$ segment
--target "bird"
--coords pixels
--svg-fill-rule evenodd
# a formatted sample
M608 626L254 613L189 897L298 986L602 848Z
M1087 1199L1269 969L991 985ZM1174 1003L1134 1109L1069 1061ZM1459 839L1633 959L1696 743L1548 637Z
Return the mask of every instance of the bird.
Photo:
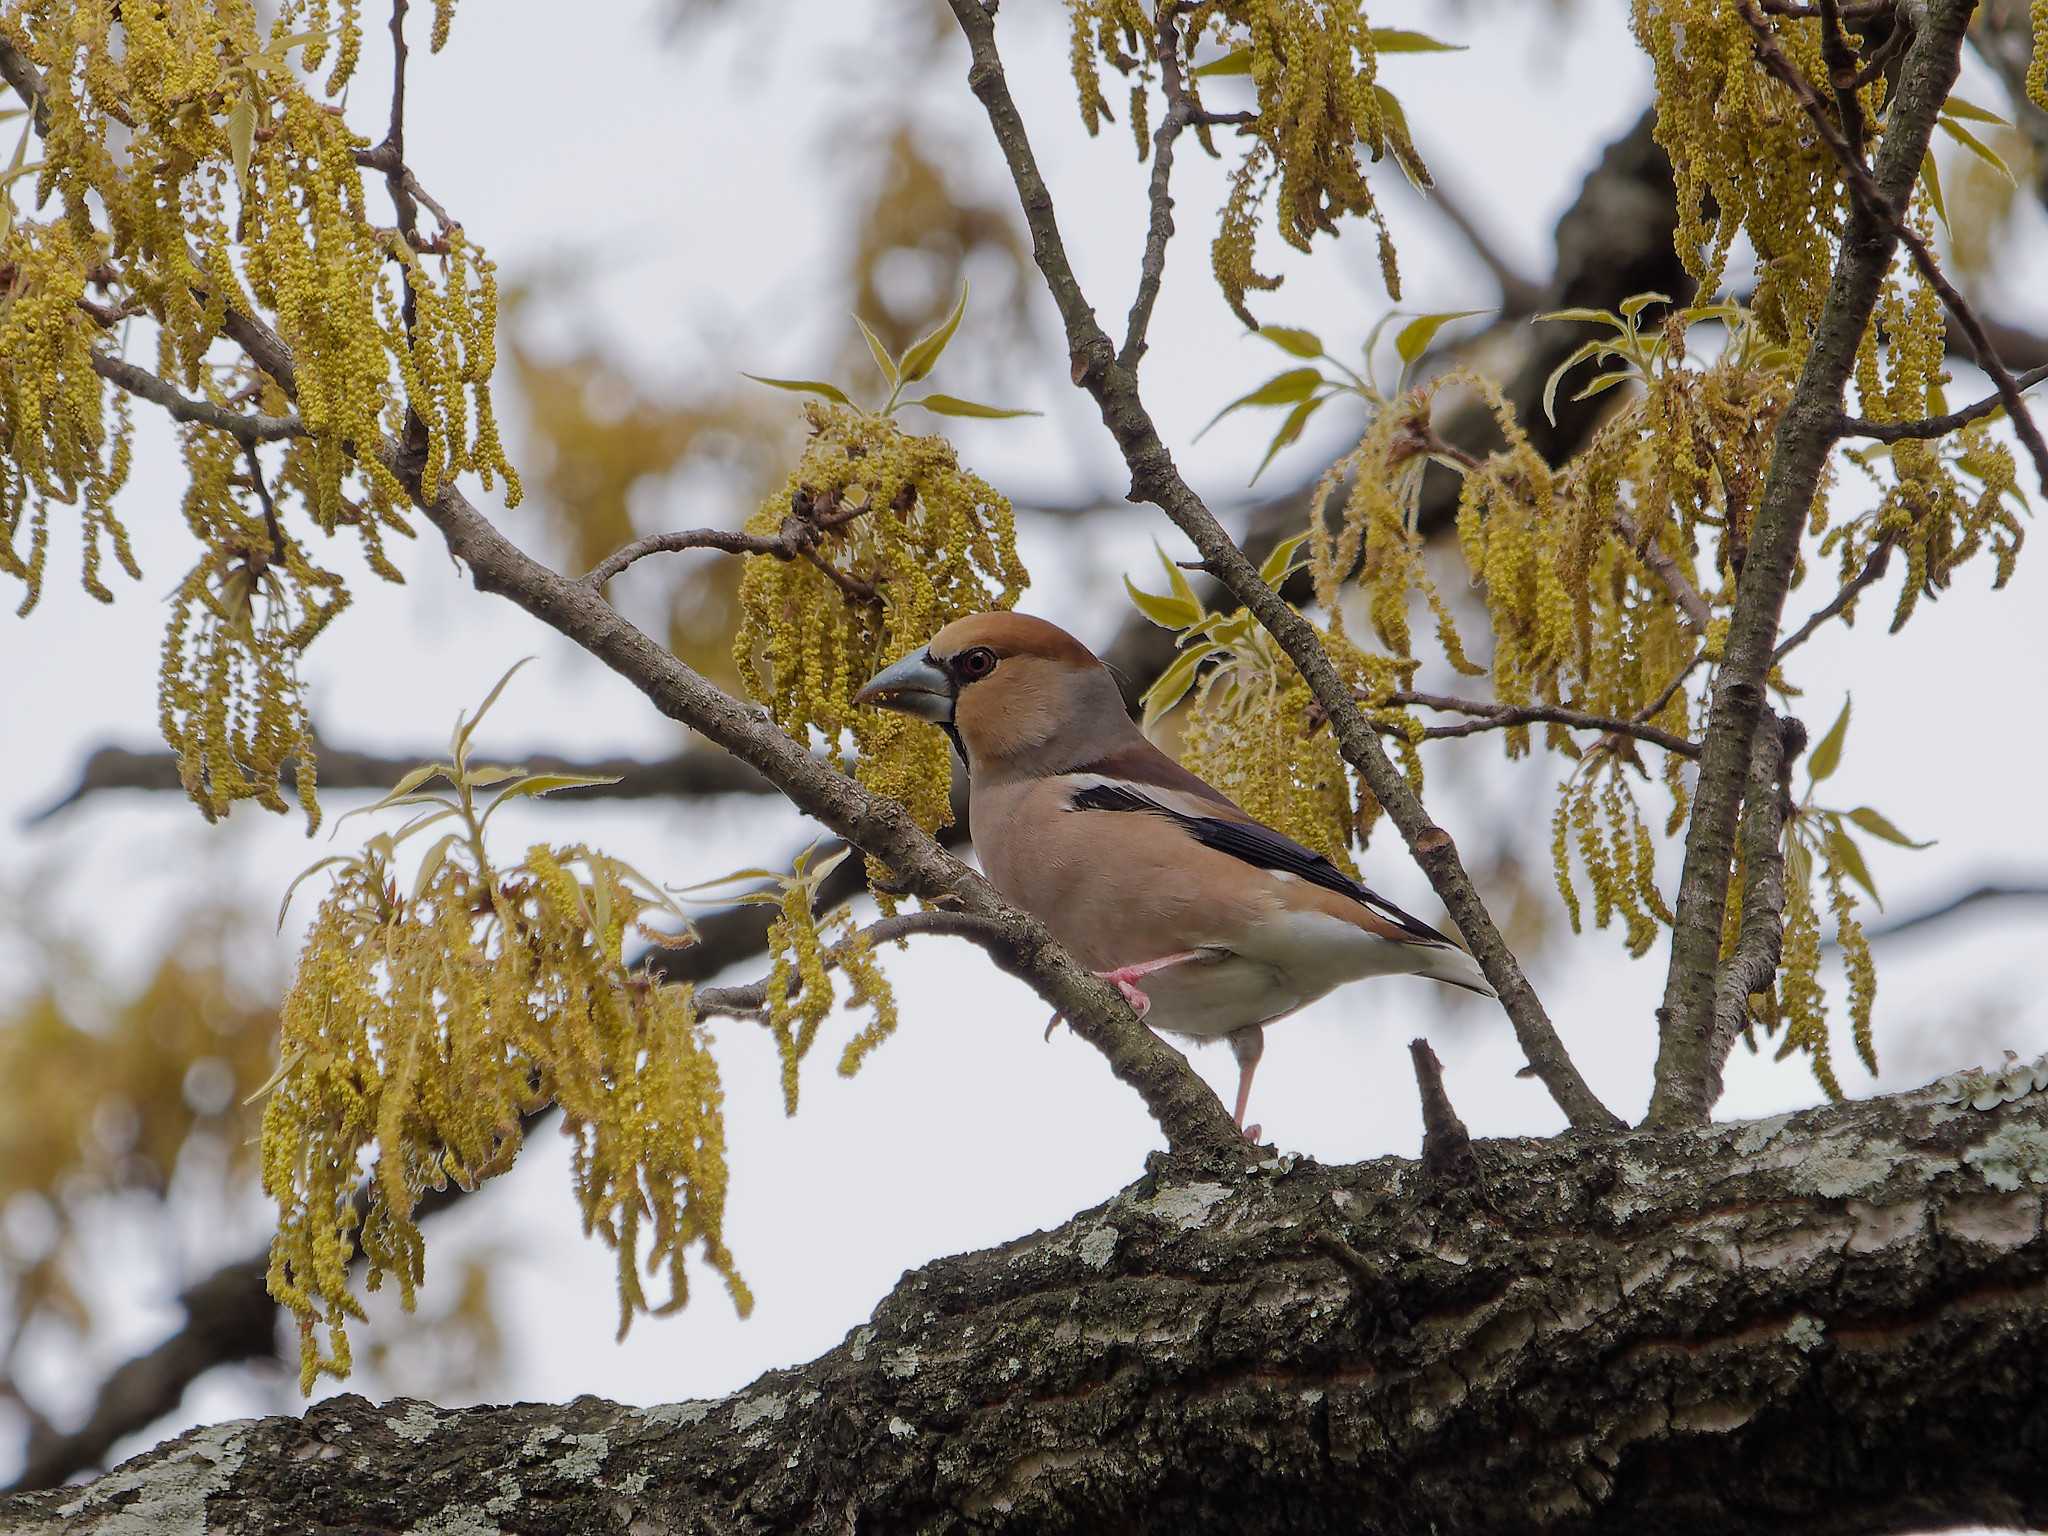
M1257 1141L1261 1127L1245 1124L1253 1077L1263 1052L1265 1028L1355 979L1400 974L1422 976L1489 997L1495 996L1475 959L1450 938L1376 894L1328 859L1264 824L1152 743L1130 716L1112 671L1080 641L1047 620L1014 612L983 612L953 620L916 649L880 670L855 693L855 704L896 710L944 730L967 769L973 838L985 875L1003 898L1040 920L1081 963L1115 987L1151 1027L1185 1038L1229 1041L1239 1070L1234 1119L1246 1138Z

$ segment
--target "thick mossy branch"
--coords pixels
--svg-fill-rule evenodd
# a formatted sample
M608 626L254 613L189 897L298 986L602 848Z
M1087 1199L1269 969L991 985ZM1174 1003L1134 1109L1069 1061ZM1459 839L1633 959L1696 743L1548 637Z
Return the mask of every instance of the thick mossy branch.
M197 1429L86 1486L0 1501L0 1526L23 1536L93 1536L203 1522L218 1536L305 1530L513 1530L601 1536L662 1529L764 1536L829 1529L1270 1536L1332 1527L1469 1536L1632 1536L1662 1531L1821 1536L2048 1523L2048 1411L2031 1364L2048 1350L2048 1063L1924 1092L1680 1134L1474 1142L1485 1198L1436 1200L1409 1158L1327 1169L1291 1158L1224 1175L1163 1160L1145 1179L1056 1229L916 1269L839 1348L721 1399L634 1409L597 1400L452 1410L339 1396L292 1415Z

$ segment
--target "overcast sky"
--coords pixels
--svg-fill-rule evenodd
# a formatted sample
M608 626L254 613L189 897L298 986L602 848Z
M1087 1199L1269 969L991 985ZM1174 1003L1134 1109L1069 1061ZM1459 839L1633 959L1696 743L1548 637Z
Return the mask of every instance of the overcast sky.
M638 374L679 388L741 370L806 377L839 351L846 321L835 244L853 201L840 136L912 87L962 195L1009 201L992 141L964 84L964 46L949 38L946 69L907 84L892 71L913 43L880 3L797 7L779 30L739 14L670 39L657 4L570 8L527 0L470 0L443 55L415 54L408 144L414 168L512 277L567 262L581 277L551 333L606 344ZM490 1398L555 1399L588 1392L639 1403L718 1394L838 1343L909 1266L1056 1223L1127 1184L1159 1137L1136 1099L1071 1035L1041 1041L1046 1007L967 947L927 939L886 961L902 1000L903 1029L852 1083L834 1077L837 1020L808 1066L799 1116L782 1118L772 1045L747 1022L718 1025L734 1171L727 1235L758 1301L742 1324L710 1276L680 1317L642 1321L616 1346L611 1255L579 1232L559 1137L537 1138L511 1175L430 1228L428 1308L464 1252L494 1252L509 1356ZM201 890L244 901L248 963L283 968L312 899L276 939L267 920L286 881L333 846L249 807L212 829L182 799L125 794L24 829L21 817L61 795L94 745L151 746L162 601L189 561L177 464L153 412L141 411L143 448L123 507L146 574L106 610L81 595L60 518L43 605L29 620L0 619L2 877L52 925L89 939L116 981L145 972L166 928ZM1988 597L1989 564L1973 567L1899 638L1884 637L1880 599L1854 634L1831 629L1798 663L1818 727L1853 690L1855 721L1830 803L1877 805L1932 850L1870 849L1870 866L1894 910L1914 910L1986 877L2036 876L2048 860L2039 814L2044 570L2030 549L2007 593ZM631 687L503 601L474 593L427 531L401 555L407 587L355 582L356 602L308 658L318 728L335 744L393 751L431 746L517 655L536 655L483 733L486 751L667 752L675 733ZM1543 277L1554 223L1598 154L1643 108L1649 76L1613 5L1445 8L1382 2L1372 15L1472 43L1466 54L1385 61L1426 153L1514 261ZM1414 1151L1420 1131L1405 1042L1427 1031L1474 1134L1549 1133L1561 1121L1493 1010L1396 978L1343 992L1272 1031L1253 1106L1271 1140L1327 1162ZM2040 910L1983 910L1881 950L1876 1033L1892 1087L2013 1049L2048 1047ZM1183 154L1179 229L1143 377L1149 402L1196 489L1227 502L1256 463L1271 422L1240 418L1189 444L1216 407L1268 372L1275 354L1242 337L1209 278L1206 244L1223 171ZM1121 125L1091 144L1078 125L1057 8L1016 3L1002 14L1008 66L1086 289L1104 317L1128 307L1143 224L1142 175ZM679 885L787 855L809 835L790 808L751 797L731 804L552 805L507 812L504 840L589 841ZM1550 949L1534 979L1594 1089L1630 1117L1646 1104L1663 955L1631 963L1611 930ZM1112 446L1053 346L984 369L1042 419L959 426L962 458L998 485L1050 496L1120 485ZM174 1327L177 1287L263 1241L270 1211L257 1200L194 1220L170 1244L107 1221L108 1324L90 1346L109 1365ZM1021 546L1038 582L1024 604L1100 643L1123 621L1122 574L1147 575L1164 517L1138 508L1095 521L1084 559L1068 526L1026 525ZM1550 764L1503 766L1485 737L1434 756L1433 814L1463 841L1526 835L1539 861L1553 797ZM1308 264L1268 242L1288 284L1258 312L1355 345L1385 308L1370 238L1354 229ZM1380 173L1415 311L1494 303L1485 271L1389 170ZM192 1421L295 1408L296 1389L278 1372L218 1371L130 1451ZM2048 243L2030 206L1986 299L2001 317L2048 327ZM1737 1056L1722 1114L1771 1113L1817 1097L1805 1067ZM1374 886L1427 918L1441 911L1391 834L1367 859ZM680 497L643 508L646 528L737 523L747 509ZM100 1373L52 1355L32 1387L73 1406ZM387 66L372 28L351 116L373 123ZM1290 460L1297 474L1344 447L1335 409ZM422 1383L364 1370L349 1387L381 1395ZM1851 1093L1873 1089L1842 1036L1836 1063ZM1219 1090L1235 1078L1227 1050L1195 1058ZM502 525L533 546L538 520L522 509ZM355 800L328 795L329 824Z

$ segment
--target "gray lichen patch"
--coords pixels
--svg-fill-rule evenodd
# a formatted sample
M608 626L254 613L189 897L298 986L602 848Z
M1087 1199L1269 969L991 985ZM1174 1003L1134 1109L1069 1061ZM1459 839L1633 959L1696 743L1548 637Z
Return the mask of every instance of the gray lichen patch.
M2028 1184L2048 1184L2048 1135L2037 1127L2023 1122L2009 1122L2001 1125L1980 1144L1969 1149L1964 1155L1964 1161L1978 1169L1985 1183L1995 1189L2013 1192Z
M480 1508L462 1505L439 1511L410 1528L410 1536L504 1536L503 1528Z
M733 1426L736 1431L744 1431L763 1421L776 1422L786 1417L789 1401L783 1394L763 1393L740 1399L733 1407Z
M148 1459L100 1478L82 1497L59 1507L59 1513L69 1518L88 1516L94 1536L203 1536L208 1528L206 1500L228 1488L244 1461L244 1440L257 1421L240 1419L198 1430L160 1459Z
M385 1421L388 1428L401 1439L413 1444L422 1444L432 1437L440 1423L440 1414L429 1404L413 1401L408 1402L403 1413Z
M1180 1231L1188 1231L1205 1225L1211 1212L1230 1196L1231 1190L1221 1183L1198 1182L1161 1189L1148 1199L1135 1202L1135 1209Z
M1938 1219L1943 1236L1976 1242L1998 1249L2018 1248L2033 1240L2042 1227L2042 1198L2028 1191L2009 1194L1954 1197L1942 1205Z
M639 1411L641 1416L651 1423L658 1425L693 1426L702 1423L720 1403L710 1400L688 1400L677 1403L657 1405Z
M1090 1229L1082 1235L1077 1246L1079 1257L1084 1264L1093 1269L1104 1269L1113 1259L1119 1240L1120 1235L1115 1228L1104 1224Z

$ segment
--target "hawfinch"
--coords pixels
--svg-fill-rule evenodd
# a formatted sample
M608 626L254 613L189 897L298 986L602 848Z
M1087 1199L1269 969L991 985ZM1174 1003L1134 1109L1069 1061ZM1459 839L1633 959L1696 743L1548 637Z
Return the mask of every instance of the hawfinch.
M1492 997L1477 962L1450 939L1374 894L1324 858L1252 818L1235 803L1154 746L1130 719L1111 673L1085 646L1049 622L1015 613L985 613L957 620L866 683L855 700L921 717L945 730L968 767L973 838L987 876L1005 898L1042 920L1078 959L1118 987L1140 1017L1177 1036L1229 1039L1240 1070L1235 1116L1241 1128L1266 1026L1355 979L1388 974L1418 974Z

